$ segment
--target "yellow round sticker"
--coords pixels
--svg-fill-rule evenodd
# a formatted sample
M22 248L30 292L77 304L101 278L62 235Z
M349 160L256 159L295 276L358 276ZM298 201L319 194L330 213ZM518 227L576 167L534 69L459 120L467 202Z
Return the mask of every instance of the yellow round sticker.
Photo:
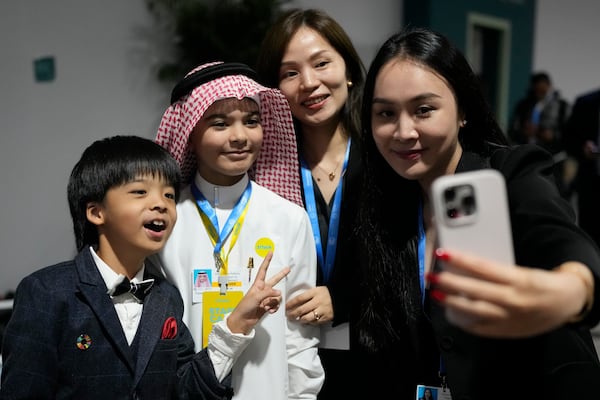
M274 242L269 238L261 238L259 239L258 239L255 245L255 250L257 254L261 257L265 257L269 251L274 251Z

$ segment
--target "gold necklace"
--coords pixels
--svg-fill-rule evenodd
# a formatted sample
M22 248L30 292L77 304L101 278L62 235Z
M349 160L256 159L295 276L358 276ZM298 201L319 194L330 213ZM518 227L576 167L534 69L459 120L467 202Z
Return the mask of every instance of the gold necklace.
M336 173L335 173L340 163L339 159L338 161L334 168L331 172L328 172L324 169L318 164L316 166L321 170L328 176L329 180L329 181L333 181L335 179L336 175ZM320 178L317 177L317 181L321 182L320 181Z

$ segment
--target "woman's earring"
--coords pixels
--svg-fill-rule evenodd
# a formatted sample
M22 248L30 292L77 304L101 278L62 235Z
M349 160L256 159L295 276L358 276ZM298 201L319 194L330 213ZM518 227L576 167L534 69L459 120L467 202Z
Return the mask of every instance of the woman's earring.
M465 120L462 120L460 124L460 127L465 127L467 123L467 122L466 118Z
M347 84L348 88L351 88L353 86L353 82L349 80L348 79Z

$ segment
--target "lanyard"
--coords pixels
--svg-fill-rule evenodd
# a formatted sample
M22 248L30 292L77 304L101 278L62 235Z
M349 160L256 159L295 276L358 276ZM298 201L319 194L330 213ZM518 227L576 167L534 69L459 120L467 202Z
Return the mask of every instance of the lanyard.
M302 179L306 204L306 210L309 216L316 246L317 256L318 262L322 269L323 273L324 283L328 282L333 266L336 254L337 240L339 228L340 214L342 195L343 178L347 167L349 156L351 141L349 138L346 150L340 179L334 196L332 208L329 220L326 254L326 260L324 258L315 197L311 171L304 159L301 159L301 163Z
M418 207L418 249L419 271L420 286L422 295L422 305L425 301L425 281L424 277L425 267L426 238L423 220L423 206L421 202ZM442 380L442 387L446 387L446 368L444 362L440 354L439 368L438 372L439 376Z
M424 304L425 298L425 280L424 276L425 272L425 260L426 242L426 238L424 226L423 221L423 207L421 202L418 207L418 250L419 272L420 287L422 296L422 304Z
M227 275L227 266L229 254L238 239L240 230L245 218L247 212L249 200L252 192L251 181L249 181L242 195L231 212L221 232L219 234L219 225L215 209L211 205L198 188L195 183L192 183L191 189L196 201L201 218L214 246L214 254L216 269L223 275ZM223 247L223 243L231 233L232 237L229 249L225 255Z

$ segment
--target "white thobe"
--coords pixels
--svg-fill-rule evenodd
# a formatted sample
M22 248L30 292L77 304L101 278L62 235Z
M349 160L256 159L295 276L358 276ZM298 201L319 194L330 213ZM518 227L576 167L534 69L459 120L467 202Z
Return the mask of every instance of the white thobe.
M317 352L319 331L317 327L289 320L285 314L285 301L316 285L316 250L308 216L305 210L297 205L252 182L252 190L247 212L237 241L228 256L228 274L238 274L244 293L248 290L264 257L257 245L269 238L274 245L273 257L268 270L267 279L285 267L290 265L291 271L275 288L282 292L282 305L276 313L265 315L255 327L252 338L249 343L240 342L240 352L233 348L231 353L220 357L231 357L234 399L262 399L277 400L300 399L315 399L323 383L324 373ZM195 340L197 352L202 346L202 296L193 296L194 270L210 270L214 282L218 274L213 256L214 247L203 223L190 187L182 191L180 200L177 206L178 218L171 236L158 257L168 279L177 286L181 293L185 307L183 318ZM233 186L225 187L216 187L197 175L194 181L214 208L217 199L216 211L221 229L235 204L241 196L248 183L247 176ZM249 280L247 266L249 257L254 257L254 267ZM222 245L228 252L232 234Z

